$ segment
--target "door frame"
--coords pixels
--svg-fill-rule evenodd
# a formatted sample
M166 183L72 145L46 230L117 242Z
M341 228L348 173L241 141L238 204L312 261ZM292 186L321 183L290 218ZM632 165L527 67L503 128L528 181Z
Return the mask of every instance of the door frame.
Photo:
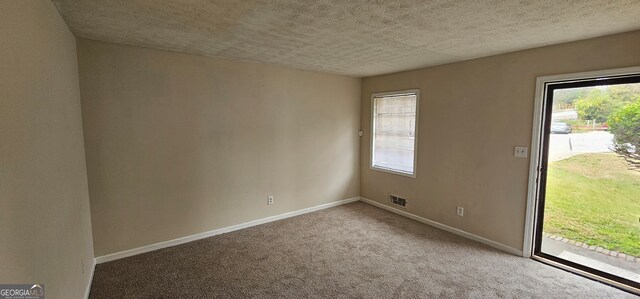
M547 94L547 86L556 83L566 83L617 77L640 74L640 66L623 68L600 70L585 72L554 75L537 77L534 104L530 157L527 199L525 221L523 247L523 256L529 258L534 256L535 241L538 236L536 236L537 219L538 195L541 187L540 182L544 140L546 137L544 133L545 116ZM582 271L551 261L553 265L588 277L601 279L588 272ZM624 288L624 286L617 286Z

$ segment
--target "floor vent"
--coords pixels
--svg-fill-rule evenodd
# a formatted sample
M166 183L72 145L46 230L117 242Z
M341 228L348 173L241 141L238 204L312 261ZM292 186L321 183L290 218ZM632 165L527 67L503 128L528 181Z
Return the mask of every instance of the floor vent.
M395 195L389 195L390 202L395 205L402 207L406 207L407 201L405 198L402 198Z

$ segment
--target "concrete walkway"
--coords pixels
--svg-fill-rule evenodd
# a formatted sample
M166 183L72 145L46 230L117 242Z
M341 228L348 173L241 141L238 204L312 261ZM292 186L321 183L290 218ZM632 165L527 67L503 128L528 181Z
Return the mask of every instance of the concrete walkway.
M616 275L633 281L640 282L640 259L624 255L616 254L616 257L589 248L589 246L584 247L573 244L545 236L542 242L542 252L552 255L602 271Z

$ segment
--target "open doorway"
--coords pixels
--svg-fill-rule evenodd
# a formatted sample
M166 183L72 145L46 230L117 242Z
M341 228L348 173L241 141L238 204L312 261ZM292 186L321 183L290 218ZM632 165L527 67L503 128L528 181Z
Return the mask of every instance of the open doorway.
M538 125L540 129L532 163L535 167L533 234L532 251L534 258L637 293L640 289L640 72L615 75L555 78L542 83L542 107Z

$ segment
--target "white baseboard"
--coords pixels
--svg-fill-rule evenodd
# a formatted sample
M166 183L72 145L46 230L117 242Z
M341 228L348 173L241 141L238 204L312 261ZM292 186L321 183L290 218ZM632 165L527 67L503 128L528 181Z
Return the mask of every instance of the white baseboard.
M446 231L490 246L495 248L515 255L522 256L523 251L503 244L459 229L451 227L441 223L418 216L377 202L366 198L360 197L360 200L365 203L381 208L400 215Z
M363 197L355 197L312 207L255 220L227 227L170 240L110 254L102 256L96 257L92 269L91 278L93 278L93 273L96 264L103 263L148 252L160 249L178 245L205 238L250 227L266 223L284 219L353 202L360 200L363 202L392 212L463 237L486 244L490 246L515 255L522 256L522 250L517 249L489 239L475 235L459 229L451 227L435 221L424 218L390 206L385 205ZM86 295L88 296L91 284L87 285Z
M88 299L89 297L90 292L94 275L96 263L95 258L92 261L92 263L90 275L88 283L85 290L85 294L84 298Z
M210 231L196 234L171 240L157 243L101 256L95 258L95 263L98 264L136 255L160 249L178 245L205 238L246 228L266 223L288 218L312 212L337 206L353 202L360 200L360 196L311 207L264 218L243 223Z

